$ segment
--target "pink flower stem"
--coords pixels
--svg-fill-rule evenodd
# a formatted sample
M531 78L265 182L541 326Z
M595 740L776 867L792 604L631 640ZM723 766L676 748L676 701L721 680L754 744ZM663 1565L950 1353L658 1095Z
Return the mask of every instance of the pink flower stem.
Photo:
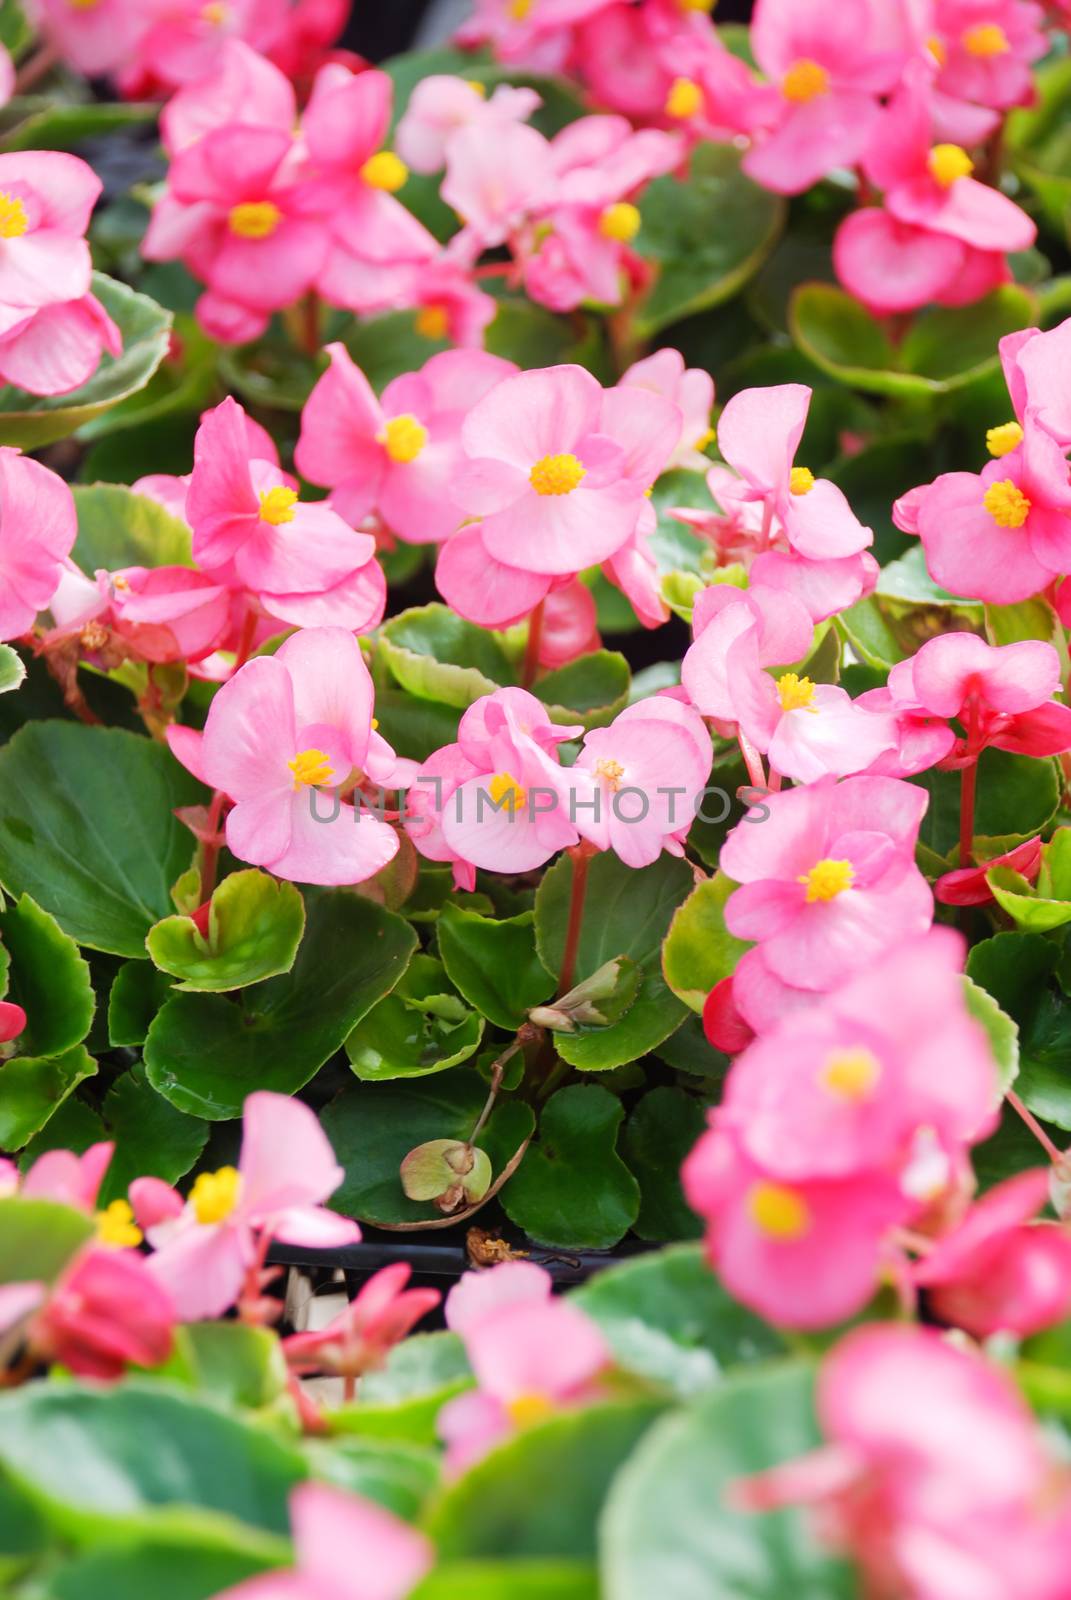
M1005 1095L1005 1099L1012 1107L1040 1144L1051 1162L1056 1163L1062 1160L1062 1153L1015 1092L1009 1089Z
M539 653L543 630L545 601L541 601L534 609L529 619L527 640L522 671L522 687L529 688L537 674L539 663Z
M766 791L767 787L767 781L761 755L750 742L738 727L737 737L738 742L751 784L756 788Z
M588 878L588 867L589 857L586 847L582 844L570 848L568 852L572 865L571 891L566 936L559 978L559 996L565 994L572 988L582 926Z
M973 864L972 852L977 770L977 760L961 769L960 827L959 848L959 867L964 868Z
M48 74L59 60L59 53L52 44L45 44L32 54L18 71L14 91L14 95L23 95L35 84Z
M303 300L301 323L302 347L308 355L316 356L320 349L320 299L315 289L310 289Z
M511 260L484 264L473 269L471 276L474 280L484 280L508 276L513 270L514 264Z
M240 637L233 670L235 674L247 661L251 652L256 629L257 616L254 610L250 609L245 618Z
M200 886L200 903L203 905L210 899L215 887L219 855L219 833L222 809L226 798L222 791L216 790L213 795L208 814L206 829L208 836L203 843Z

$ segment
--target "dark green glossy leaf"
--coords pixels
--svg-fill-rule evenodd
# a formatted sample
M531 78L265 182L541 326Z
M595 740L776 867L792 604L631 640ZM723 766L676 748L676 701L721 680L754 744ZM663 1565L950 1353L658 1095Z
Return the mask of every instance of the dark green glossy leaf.
M529 1150L522 1166L503 1191L502 1203L511 1220L540 1243L564 1247L609 1248L620 1240L636 1220L640 1203L640 1187L617 1152L616 1143L624 1112L620 1100L599 1084L581 1084L559 1090L548 1100L541 1113L538 1141Z
M439 950L447 972L455 986L475 1008L497 1026L513 1031L520 1027L530 1009L551 997L556 983L539 958L536 948L534 914L529 911L513 918L492 919L447 902L443 907L437 925Z
M445 606L435 603L403 612L386 623L379 634L378 647L396 682L415 696L463 709L480 697L515 681L512 666L494 635L462 619Z
M80 1043L57 1056L19 1056L0 1062L0 1150L14 1151L22 1148L48 1121L80 1083L97 1072L97 1063Z
M703 1103L682 1090L664 1086L649 1091L632 1110L621 1138L621 1154L640 1185L641 1205L634 1229L641 1238L660 1242L696 1238L702 1234L702 1223L684 1200L680 1182L680 1165L706 1127L706 1117Z
M130 1183L139 1176L153 1176L173 1184L191 1170L205 1146L210 1128L204 1121L180 1112L147 1082L144 1068L140 1063L116 1079L104 1100L103 1112L108 1131L116 1147L101 1190L100 1204L125 1196Z
M186 524L170 514L157 502L124 486L109 484L95 484L87 486L76 485L73 490L78 518L78 534L72 557L85 573L91 574L100 568L111 570L132 566L192 565L190 530Z
M457 996L441 962L419 953L414 955L404 976L394 990L375 1005L344 1042L355 1075L365 1081L376 1082L399 1078L420 1077L443 1071L469 1058L478 1048L483 1035L484 1020Z
M193 919L184 915L166 918L151 929L145 943L155 965L182 981L178 986L181 990L224 992L250 985L291 970L305 928L305 910L301 895L292 883L281 881L255 868L232 873L217 886L210 901L208 938L203 937Z
M28 1055L48 1056L61 1054L86 1039L96 1007L88 963L79 955L76 943L26 894L0 913L0 939L11 961L7 998L21 1005L27 1014L27 1026L16 1042L19 1051Z

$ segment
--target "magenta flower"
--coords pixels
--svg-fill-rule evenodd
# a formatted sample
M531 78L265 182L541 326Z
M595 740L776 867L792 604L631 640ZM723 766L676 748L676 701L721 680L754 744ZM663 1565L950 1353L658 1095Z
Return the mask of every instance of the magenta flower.
M78 529L71 491L56 473L9 447L0 449L0 640L13 640L31 629L38 614L48 608L58 587Z
M169 1291L182 1321L219 1317L236 1301L249 1272L262 1264L267 1244L273 1239L316 1247L329 1247L352 1243L361 1237L357 1224L323 1207L344 1177L315 1114L298 1100L260 1090L248 1096L244 1106L242 1143L238 1168L228 1167L196 1177L181 1215L162 1222L150 1230L149 1239L155 1250L147 1263L155 1279Z
M61 1149L46 1151L30 1167L23 1178L20 1192L24 1197L51 1199L83 1211L94 1212L100 1187L114 1151L114 1142L102 1142L92 1145L80 1155Z
M1026 0L936 0L933 16L934 30L930 47L937 58L940 69L937 81L940 91L953 98L1001 110L1032 103L1035 91L1031 66L1048 52L1049 44L1043 28L1043 8Z
M498 123L523 122L542 104L539 96L533 89L501 84L487 97L480 84L450 75L432 74L417 82L396 130L395 143L399 155L413 171L428 174L440 171L449 161L450 142L453 136L471 124L478 124L489 138L495 138Z
M888 692L894 709L945 719L957 719L964 731L942 764L955 768L976 760L987 746L1037 757L1060 754L1071 747L1071 709L1052 698L1062 684L1057 650L1043 641L1032 639L994 648L970 633L949 633L927 641L916 654L890 671Z
M464 459L459 439L465 415L502 380L518 371L514 364L481 351L448 351L432 357L419 372L409 373L388 384L380 401L341 343L327 347L332 364L318 382L305 405L295 459L299 471L312 482L331 488L330 505L354 527L375 511L389 530L408 542L439 542L455 531L465 515L454 494L453 480Z
M620 379L620 386L650 390L679 407L683 419L680 438L667 463L665 470L682 467L707 471L710 461L701 453L714 436L710 418L715 395L713 378L700 368L686 368L683 356L676 350L665 347L630 365Z
M296 1552L296 1568L254 1577L221 1593L215 1600L405 1600L433 1564L434 1553L426 1538L388 1510L372 1501L321 1482L311 1481L297 1486L290 1495L290 1513Z
M1030 882L1036 882L1042 862L1042 841L1040 836L1035 836L1010 850L986 860L979 866L960 868L943 874L934 882L934 896L939 903L949 905L992 905L995 899L987 881L987 874L995 868L1006 867Z
M406 1288L411 1272L409 1265L401 1262L380 1269L363 1285L351 1303L325 1327L293 1334L282 1342L289 1367L300 1374L323 1372L354 1379L380 1366L393 1346L409 1335L416 1323L439 1304L440 1294L434 1289Z
M110 1382L119 1379L129 1366L156 1367L166 1360L171 1351L176 1313L169 1294L150 1269L148 1262L132 1250L88 1245L70 1263L45 1298L26 1331L31 1347L40 1359L62 1363L76 1375Z

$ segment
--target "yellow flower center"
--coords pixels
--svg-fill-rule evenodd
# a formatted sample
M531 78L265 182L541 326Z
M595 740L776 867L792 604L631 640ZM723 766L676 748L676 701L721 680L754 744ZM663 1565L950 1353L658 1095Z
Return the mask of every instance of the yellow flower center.
M391 460L400 464L410 463L420 455L428 440L428 431L412 414L404 414L389 419L376 435L377 442L382 444Z
M522 21L526 19L532 8L533 0L510 0L508 7L508 16L515 21Z
M988 451L993 457L1000 458L1008 454L1021 444L1023 437L1023 429L1019 421L1011 421L989 428L986 433L986 443Z
M789 487L792 494L800 496L808 494L815 485L815 477L809 468L802 466L794 466L791 470Z
M328 755L318 748L312 747L298 753L287 764L294 776L294 787L296 791L303 786L313 787L329 783L334 774Z
M298 502L298 493L285 485L279 485L261 494L259 502L259 513L260 519L274 526L282 525L293 521L295 517L294 507Z
M576 456L570 453L560 453L545 456L535 463L530 470L529 481L536 493L542 496L557 496L570 493L577 488L586 475L586 470Z
M481 98L486 98L487 90L486 85L479 80L470 79L466 81L469 88Z
M96 1238L99 1243L112 1248L136 1247L142 1242L143 1234L136 1224L131 1206L125 1199L116 1199L96 1214Z
M868 1049L834 1051L829 1057L820 1074L820 1080L824 1088L835 1097L854 1102L862 1101L870 1095L880 1076L881 1070L879 1061Z
M624 768L617 760L604 758L597 761L595 765L596 775L604 779L612 792L618 792L621 780L624 776Z
M801 58L792 64L782 78L781 89L785 98L794 103L806 103L829 92L829 72L819 63L809 58Z
M229 225L231 232L239 237L254 240L262 240L274 234L282 219L282 212L272 201L247 201L235 205L230 212Z
M1008 38L1002 27L994 23L975 25L967 29L962 36L963 45L969 54L982 58L991 58L1008 52L1011 48Z
M220 0L211 0L202 7L201 18L212 26L221 26L227 21L229 13L229 7Z
M704 97L701 87L692 79L680 77L673 81L669 89L664 109L667 116L679 120L688 120L699 114L704 106Z
M99 0L67 0L68 8L78 11L93 9L99 2Z
M801 677L795 673L787 673L777 678L777 687L780 704L783 711L805 710L816 713L819 708L814 704L815 684L808 676Z
M495 807L501 809L503 805L510 811L523 809L527 802L527 792L509 772L502 772L493 776L489 786L490 799Z
M717 0L677 0L678 9L685 13L694 12L710 14L715 8Z
M196 1178L189 1196L198 1224L209 1225L222 1222L234 1209L238 1202L242 1181L239 1172L232 1166L225 1166L212 1173L202 1173Z
M974 168L974 163L962 147L952 144L938 144L931 149L928 159L928 168L931 175L941 187L948 188L959 179L969 176Z
M628 202L618 202L607 207L601 214L598 226L602 236L613 241L628 243L636 236L641 225L641 213L636 206Z
M409 174L407 166L393 151L380 151L369 158L360 168L360 177L371 187L391 193L399 191L407 181Z
M799 876L797 881L806 887L806 902L811 903L818 901L830 901L852 886L855 876L853 867L848 860L824 858L816 863L808 872Z
M12 238L24 235L27 231L29 224L23 201L19 198L11 196L4 191L0 191L0 238Z
M449 322L446 309L440 305L432 304L424 307L417 313L414 324L416 333L430 340L442 340L448 338Z
M510 1419L516 1428L523 1429L538 1423L553 1413L553 1405L545 1395L534 1391L519 1395L505 1405Z
M759 1231L774 1239L788 1242L798 1239L808 1231L811 1221L810 1210L804 1198L795 1190L784 1185L760 1179L751 1187L747 1197L747 1207L751 1220Z
M1031 512L1031 501L1010 478L993 483L983 496L983 504L998 526L1009 528L1021 528Z
M938 35L933 35L927 41L926 47L933 59L939 67L943 67L947 60L947 49L942 39Z

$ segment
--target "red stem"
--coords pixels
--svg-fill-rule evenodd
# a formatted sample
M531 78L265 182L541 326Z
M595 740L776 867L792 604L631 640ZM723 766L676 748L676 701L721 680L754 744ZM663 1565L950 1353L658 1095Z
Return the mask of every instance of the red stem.
M207 830L210 836L203 842L200 888L200 899L202 907L210 898L215 886L220 847L218 838L220 825L220 819L225 797L223 791L215 790L208 813Z
M767 786L767 781L761 755L750 742L739 728L737 735L739 745L752 786L766 792Z
M235 674L243 666L248 659L252 648L257 622L256 612L251 608L246 615L243 625L236 654L234 669Z
M972 850L977 770L977 760L961 769L959 861L960 868L967 867L973 864Z
M571 892L565 945L560 972L559 996L572 989L582 925L587 886L589 857L584 844L568 849L572 865Z
M1005 1098L1040 1144L1051 1162L1056 1163L1062 1160L1062 1153L1019 1097L1013 1091L1007 1090Z
M529 619L528 630L522 673L522 687L529 688L538 673L539 656L544 620L545 601L541 601L534 609Z
M316 356L320 349L320 302L318 294L314 289L310 289L305 296L302 306L302 342L304 350L310 355Z

